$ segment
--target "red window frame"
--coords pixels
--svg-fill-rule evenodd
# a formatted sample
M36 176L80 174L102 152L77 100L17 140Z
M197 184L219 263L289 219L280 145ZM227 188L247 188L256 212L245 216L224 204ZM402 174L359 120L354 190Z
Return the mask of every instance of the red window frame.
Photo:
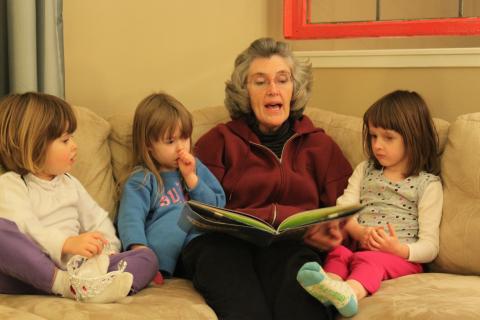
M340 38L399 36L418 36L463 35L480 35L480 18L453 18L421 20L395 21L379 21L363 22L341 23L311 23L311 18L307 15L310 0L284 0L284 37L288 39L317 39Z

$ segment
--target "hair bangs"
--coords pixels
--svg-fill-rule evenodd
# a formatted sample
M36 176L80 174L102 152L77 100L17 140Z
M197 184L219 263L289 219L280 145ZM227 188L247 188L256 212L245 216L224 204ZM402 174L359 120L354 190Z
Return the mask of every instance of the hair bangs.
M179 138L187 139L191 137L193 128L191 117L188 111L167 104L161 109L157 109L158 112L155 113L152 118L152 122L150 126L150 130L148 137L152 142L162 138L169 138L175 135L178 128L180 132Z
M380 127L384 129L391 130L398 132L402 132L402 127L400 124L400 120L398 116L398 112L396 112L396 107L392 104L381 101L375 104L365 113L364 118L364 124L368 126L369 125L376 127Z
M64 101L59 99L47 99L41 102L45 109L43 113L45 118L45 122L47 125L47 132L46 132L48 140L53 140L61 136L65 133L71 134L76 131L77 125L77 121L74 113L70 105Z

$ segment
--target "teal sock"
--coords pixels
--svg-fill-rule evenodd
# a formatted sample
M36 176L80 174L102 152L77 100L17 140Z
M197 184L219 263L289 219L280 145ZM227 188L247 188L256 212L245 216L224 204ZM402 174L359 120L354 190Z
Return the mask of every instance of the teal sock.
M301 267L297 275L297 279L305 290L314 297L323 303L322 300L331 302L343 317L350 317L356 314L358 310L358 305L356 296L351 287L346 282L329 278L319 264L315 262L308 262Z
M315 271L319 271L319 264L315 262L309 262L304 264L297 274L297 281L304 287L303 283L307 283L308 282L306 278L306 273L300 271L307 269ZM314 296L316 299L320 301L323 305L327 307L331 305L331 302L324 295L320 294ZM317 283L319 281L314 280L313 284Z

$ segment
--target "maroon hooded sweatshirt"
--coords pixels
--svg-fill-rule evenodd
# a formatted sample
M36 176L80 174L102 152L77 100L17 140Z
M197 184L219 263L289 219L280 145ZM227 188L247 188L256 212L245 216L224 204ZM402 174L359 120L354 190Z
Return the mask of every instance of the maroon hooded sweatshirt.
M195 154L212 172L223 186L227 199L226 207L254 215L276 226L288 216L301 211L335 205L337 197L342 195L353 170L338 146L321 128L315 128L307 115L293 122L294 134L286 141L280 159L269 149L260 143L259 139L242 118L224 124L220 124L210 130L199 139L195 147Z

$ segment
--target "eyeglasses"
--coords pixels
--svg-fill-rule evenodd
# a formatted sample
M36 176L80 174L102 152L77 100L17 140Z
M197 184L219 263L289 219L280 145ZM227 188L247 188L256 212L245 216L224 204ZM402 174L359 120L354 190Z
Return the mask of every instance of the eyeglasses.
M263 74L255 74L247 81L254 89L264 90L271 86L272 82L274 83L276 87L281 88L285 87L291 84L293 79L290 73L284 72L286 73L279 73L272 79Z

